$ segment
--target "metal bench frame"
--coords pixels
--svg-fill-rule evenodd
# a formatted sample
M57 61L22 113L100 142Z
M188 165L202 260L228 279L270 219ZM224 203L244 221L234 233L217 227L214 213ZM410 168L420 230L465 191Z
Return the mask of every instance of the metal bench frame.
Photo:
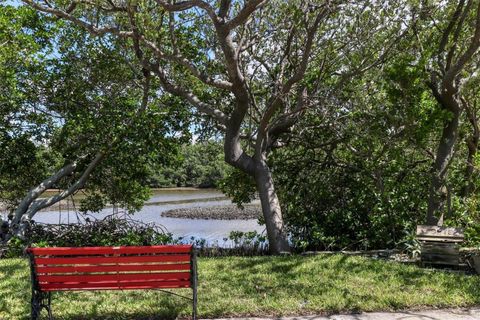
M31 319L36 320L40 318L41 311L44 309L47 311L49 320L53 320L53 316L51 306L51 291L60 291L85 290L89 291L106 290L123 290L122 288L114 289L104 289L100 288L90 289L72 289L64 288L60 290L56 290L46 291L42 290L38 277L35 260L34 248L27 248L26 253L30 262L31 280L32 284L31 305ZM197 266L196 251L194 246L191 246L190 257L190 266L189 270L190 274L190 284L189 286L192 290L192 297L187 297L173 292L158 288L148 288L136 289L139 290L155 290L181 297L192 301L192 316L193 320L197 320L197 285L198 281L197 274ZM48 249L70 249L89 248L87 247L75 247L71 248L59 247ZM130 247L94 247L97 248L128 248ZM130 248L151 248L153 247L131 247ZM75 257L85 257L81 255L75 255ZM176 247L171 245L163 247ZM152 246L155 247L161 247L163 246ZM174 251L169 253L176 253Z

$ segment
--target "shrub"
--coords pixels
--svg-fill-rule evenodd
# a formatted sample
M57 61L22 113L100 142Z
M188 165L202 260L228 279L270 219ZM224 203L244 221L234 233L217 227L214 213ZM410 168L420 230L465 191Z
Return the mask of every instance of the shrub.
M172 243L176 242L172 235L168 233L161 227L152 223L144 223L130 219L121 219L113 216L109 216L101 220L91 220L87 218L84 224L47 224L33 223L27 231L25 240L14 238L10 240L7 247L4 251L3 256L8 257L21 256L24 249L28 246L40 247L63 246L67 247L90 246L121 246L134 245L138 246L145 245L156 245Z

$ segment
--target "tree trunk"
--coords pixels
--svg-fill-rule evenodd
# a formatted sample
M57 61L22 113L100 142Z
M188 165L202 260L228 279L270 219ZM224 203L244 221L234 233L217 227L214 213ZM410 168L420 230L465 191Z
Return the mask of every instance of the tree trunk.
M471 194L474 188L473 175L475 167L474 163L476 155L478 148L480 137L480 129L477 122L477 118L475 112L471 110L466 102L464 102L465 109L467 112L467 116L470 123L473 131L470 137L467 138L466 141L468 152L465 173L465 183L464 187L462 191L462 196L467 197Z
M444 206L447 195L445 189L445 178L448 167L452 159L454 153L454 149L458 135L459 120L461 113L459 109L452 113L452 118L445 123L443 130L441 139L437 150L435 162L432 169L432 175L430 188L426 223L429 225L443 225L444 210Z
M280 204L275 189L271 173L269 168L264 162L263 164L258 165L255 171L255 180L259 194L262 208L263 215L265 220L271 254L278 254L286 252L290 252L290 247L284 227Z
M474 161L477 152L479 140L478 134L469 138L467 142L468 148L468 153L465 174L465 185L462 194L465 197L469 196L473 190L473 186L474 184L472 179L475 166Z
M270 252L273 254L279 254L283 252L290 252L290 248L286 234L285 234L279 201L275 191L272 176L269 168L266 162L266 156L265 152L260 151L256 153L257 157L255 159L246 154L242 148L240 142L240 131L241 121L238 119L243 119L244 115L241 114L231 118L225 135L224 148L225 161L229 164L244 172L255 179L257 190L259 194L262 207L262 211L266 225L267 235L269 242ZM242 108L236 108L238 112ZM257 136L257 142L261 139Z

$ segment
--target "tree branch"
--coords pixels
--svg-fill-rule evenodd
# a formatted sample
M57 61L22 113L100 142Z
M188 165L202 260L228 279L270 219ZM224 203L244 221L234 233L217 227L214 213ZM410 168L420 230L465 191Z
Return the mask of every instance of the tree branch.
M285 83L278 94L272 99L260 122L259 131L264 134L266 133L266 129L271 119L276 111L281 105L283 102L284 97L291 89L294 85L302 79L306 71L313 46L314 40L322 20L324 18L330 13L330 9L328 7L324 7L316 16L313 25L309 28L307 28L307 37L300 63L295 72Z
M267 2L269 1L267 0L249 0L251 1L246 1L246 4L236 16L226 23L227 29L231 30L237 27L245 22L251 15L251 14L261 6Z
M22 216L28 209L34 200L35 200L45 191L50 188L64 177L68 176L74 172L78 165L78 161L75 161L69 164L68 164L63 167L52 176L48 178L43 181L37 186L31 189L27 194L22 200L15 210L14 217L12 223L13 224L19 223Z
M228 15L231 5L231 0L221 0L220 7L218 12L218 16L222 19L225 19Z
M454 32L452 41L452 45L447 55L446 62L446 70L450 69L457 45L461 32L463 26L466 18L468 15L470 8L472 4L472 0L468 0L467 4L464 9L458 22Z
M456 23L456 22L460 15L465 2L465 0L460 0L445 30L442 35L442 38L439 45L437 57L437 62L440 69L443 74L447 71L446 70L443 59L443 55L446 47L448 43L449 37Z
M226 124L229 118L221 111L206 103L202 101L195 95L191 92L179 86L175 85L169 81L164 71L158 66L150 69L158 76L163 88L169 93L173 95L181 97L185 99L196 108L200 111L213 117L217 121L222 124Z
M68 12L50 7L43 6L31 0L21 0L26 4L42 12L52 14L58 17L68 20L85 29L93 35L99 36L104 34L111 33L117 35L121 37L131 37L133 33L129 31L123 31L116 27L111 26L99 28L76 17L69 13Z
M465 52L461 55L457 61L447 72L442 82L442 87L446 89L451 89L455 78L461 71L467 63L477 52L480 46L480 2L479 2L476 10L475 29L474 34L471 40L470 44Z
M28 219L31 219L35 213L42 209L50 206L64 199L83 187L87 181L91 173L95 168L101 161L105 157L105 153L100 152L96 154L95 158L91 161L78 180L72 185L67 189L56 195L49 198L41 199L35 201L25 213Z
M190 9L196 7L203 9L209 15L211 19L214 23L218 23L218 17L213 9L207 2L200 0L181 1L173 4L163 0L156 0L157 4L158 4L165 10L171 12L176 12L185 11Z

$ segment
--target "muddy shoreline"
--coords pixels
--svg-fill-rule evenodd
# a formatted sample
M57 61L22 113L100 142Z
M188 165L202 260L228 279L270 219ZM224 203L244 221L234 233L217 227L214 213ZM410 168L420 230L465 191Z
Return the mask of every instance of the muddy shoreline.
M161 213L162 217L191 219L201 219L230 220L241 220L258 219L261 215L261 207L257 204L251 204L245 205L243 210L233 204L231 205L227 205L207 207L199 207L176 209L169 210Z

